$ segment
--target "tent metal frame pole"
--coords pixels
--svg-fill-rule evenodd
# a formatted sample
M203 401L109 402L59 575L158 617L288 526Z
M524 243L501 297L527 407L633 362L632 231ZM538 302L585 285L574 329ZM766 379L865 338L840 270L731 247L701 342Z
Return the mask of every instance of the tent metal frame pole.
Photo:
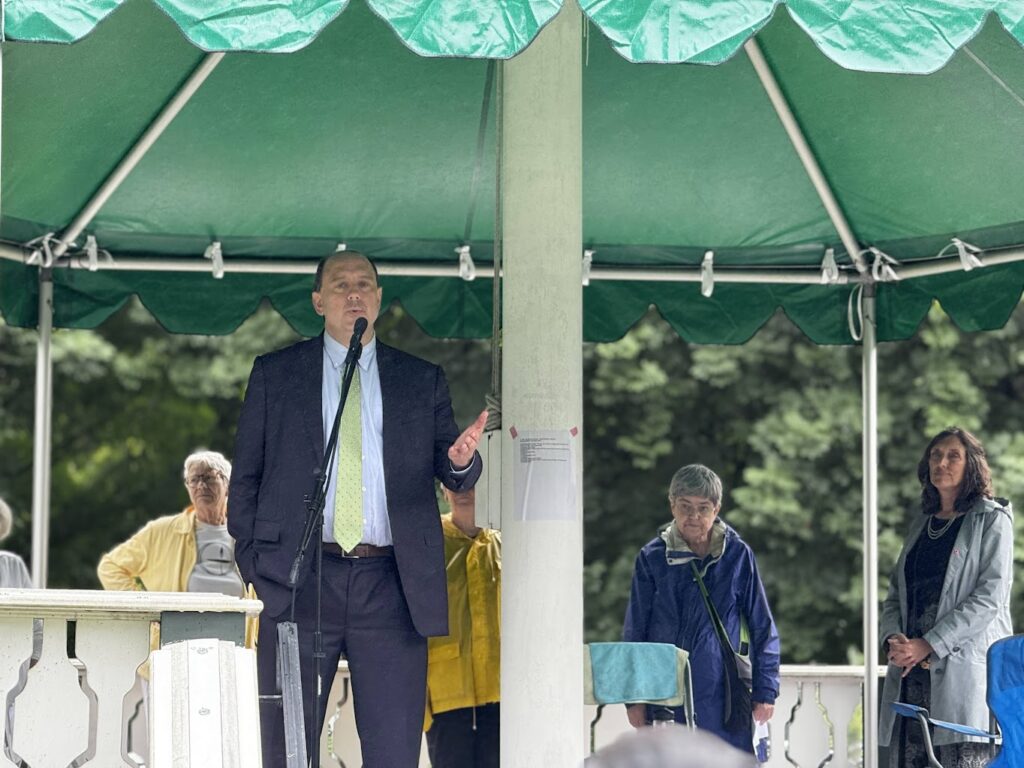
M47 584L51 463L52 377L53 275L50 269L40 269L39 274L39 295L38 314L39 336L37 351L35 386L35 412L34 427L32 517L32 553L31 564L33 585L37 588L45 588Z
M53 272L47 265L39 270L39 341L37 352L34 441L32 518L33 523L32 560L32 575L34 587L44 588L47 582L50 509L52 394L52 358L51 349L53 318ZM164 107L135 144L121 160L64 231L52 251L53 259L61 258L158 139L224 57L224 53L219 52L206 55Z
M810 285L822 283L820 269L809 267L750 269L727 268L718 268L714 275L715 283L782 284ZM592 267L589 280L664 282L701 282L702 276L699 268ZM211 265L206 259L125 257L110 262L100 261L94 265L96 270L198 273L212 273ZM311 261L272 259L228 259L224 261L224 273L257 274L313 274L316 264ZM386 276L438 277L459 277L459 265L452 263L438 263L378 262L378 272ZM958 256L899 264L893 269L902 280L963 271L963 265ZM1024 261L1024 246L978 253L975 257L986 267ZM0 258L24 264L31 256L31 251L21 246L0 243ZM92 269L85 257L74 255L54 264L52 268ZM832 284L839 285L871 282L870 276L841 272ZM476 278L493 278L493 264L476 264Z
M863 731L864 768L878 768L878 723L879 701L878 678L879 649L878 572L878 452L877 419L878 407L876 313L875 284L866 284L863 289L862 385L863 431L863 622L864 662Z
M780 87L755 38L751 37L744 45L744 49L756 72L810 180L852 261L859 272L865 273L868 268L861 255L861 248L813 152Z
M92 221L98 212L124 181L221 61L225 54L221 52L207 54L201 61L148 127L136 143L122 159L64 231L53 250L54 259L63 256L81 233Z

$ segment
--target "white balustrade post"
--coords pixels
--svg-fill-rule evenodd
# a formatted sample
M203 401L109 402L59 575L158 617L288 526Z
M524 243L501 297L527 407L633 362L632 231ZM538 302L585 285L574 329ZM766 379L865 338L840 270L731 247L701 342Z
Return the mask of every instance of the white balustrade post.
M24 687L14 695L13 752L33 766L64 766L96 749L83 765L110 767L128 764L122 753L125 727L122 714L124 696L132 688L138 666L149 655L151 623L173 616L177 633L206 632L212 627L239 629L246 616L256 616L262 608L260 601L209 594L64 590L0 589L0 702L6 702L9 691L17 691L22 664L33 654L33 619L42 619L43 634L39 661L27 670ZM237 682L223 688L228 704L225 710L229 722L257 722L257 701L253 652L233 646L251 673L244 679L236 663L226 674L222 663L219 679ZM258 764L258 738L250 731L232 727L230 731L249 738L252 755L240 750L245 766ZM69 658L68 623L76 622L73 657ZM0 768L11 765L0 753ZM223 614L235 614L236 620L223 619Z
M21 667L31 657L33 641L33 623L31 618L0 615L0 734L9 725L6 704L9 693L17 687ZM2 749L0 749L0 768L15 768L14 763L7 759Z

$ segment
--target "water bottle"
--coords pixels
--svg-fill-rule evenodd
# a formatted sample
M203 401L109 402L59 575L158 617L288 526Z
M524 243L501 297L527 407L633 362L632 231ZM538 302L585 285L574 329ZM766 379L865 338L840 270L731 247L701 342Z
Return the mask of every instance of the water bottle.
M770 729L768 722L762 723L754 722L753 742L754 752L758 763L766 763L769 759L771 754Z

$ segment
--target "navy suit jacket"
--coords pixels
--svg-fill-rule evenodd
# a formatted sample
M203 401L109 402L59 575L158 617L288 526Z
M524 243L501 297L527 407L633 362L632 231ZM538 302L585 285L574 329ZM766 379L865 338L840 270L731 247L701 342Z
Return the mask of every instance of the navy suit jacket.
M323 340L317 337L255 359L238 425L229 494L228 528L236 543L236 560L244 580L253 584L270 618L282 618L290 604L289 574L306 518L304 497L314 492L316 472L324 453L322 410ZM416 629L423 636L447 635L447 598L443 538L434 485L435 476L453 491L467 490L477 482L483 463L477 454L469 471L458 477L453 473L447 451L459 434L452 411L446 380L442 368L376 341L382 400L384 478L390 524L401 585ZM315 552L307 554L300 577L300 588L308 581Z

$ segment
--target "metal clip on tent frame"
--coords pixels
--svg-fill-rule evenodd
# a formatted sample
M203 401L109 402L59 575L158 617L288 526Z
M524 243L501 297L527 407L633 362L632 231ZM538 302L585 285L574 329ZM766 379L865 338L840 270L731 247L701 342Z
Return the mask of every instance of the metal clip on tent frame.
M952 244L956 247L964 272L970 271L976 268L980 268L986 265L977 257L982 251L977 247L963 241L956 237L952 237Z
M28 266L39 266L40 268L47 269L51 268L56 260L53 253L53 244L59 241L54 232L49 232L26 243L24 247L33 249L25 262Z
M84 253L85 252L87 262L86 265L89 272L96 272L99 268L99 257L101 253L108 264L114 264L113 256L107 250L99 248L95 236L87 235Z
M593 261L593 257L596 251L591 249L587 249L583 251L582 268L582 286L589 286L590 283L591 271Z
M899 262L881 250L875 247L869 247L868 250L874 257L871 269L872 278L876 282L883 282L900 281L900 277L892 267L899 266Z
M831 285L837 283L839 276L839 269L835 259L834 248L827 248L824 255L821 267L821 285Z
M463 245L454 249L459 255L459 277L465 281L471 281L475 280L476 274L475 264L471 255L471 246L467 245Z
M205 249L204 258L211 260L212 264L212 274L215 279L223 279L225 272L221 242L215 240Z
M711 249L705 252L701 266L701 294L706 298L712 297L714 289L714 280L713 263L714 253Z

